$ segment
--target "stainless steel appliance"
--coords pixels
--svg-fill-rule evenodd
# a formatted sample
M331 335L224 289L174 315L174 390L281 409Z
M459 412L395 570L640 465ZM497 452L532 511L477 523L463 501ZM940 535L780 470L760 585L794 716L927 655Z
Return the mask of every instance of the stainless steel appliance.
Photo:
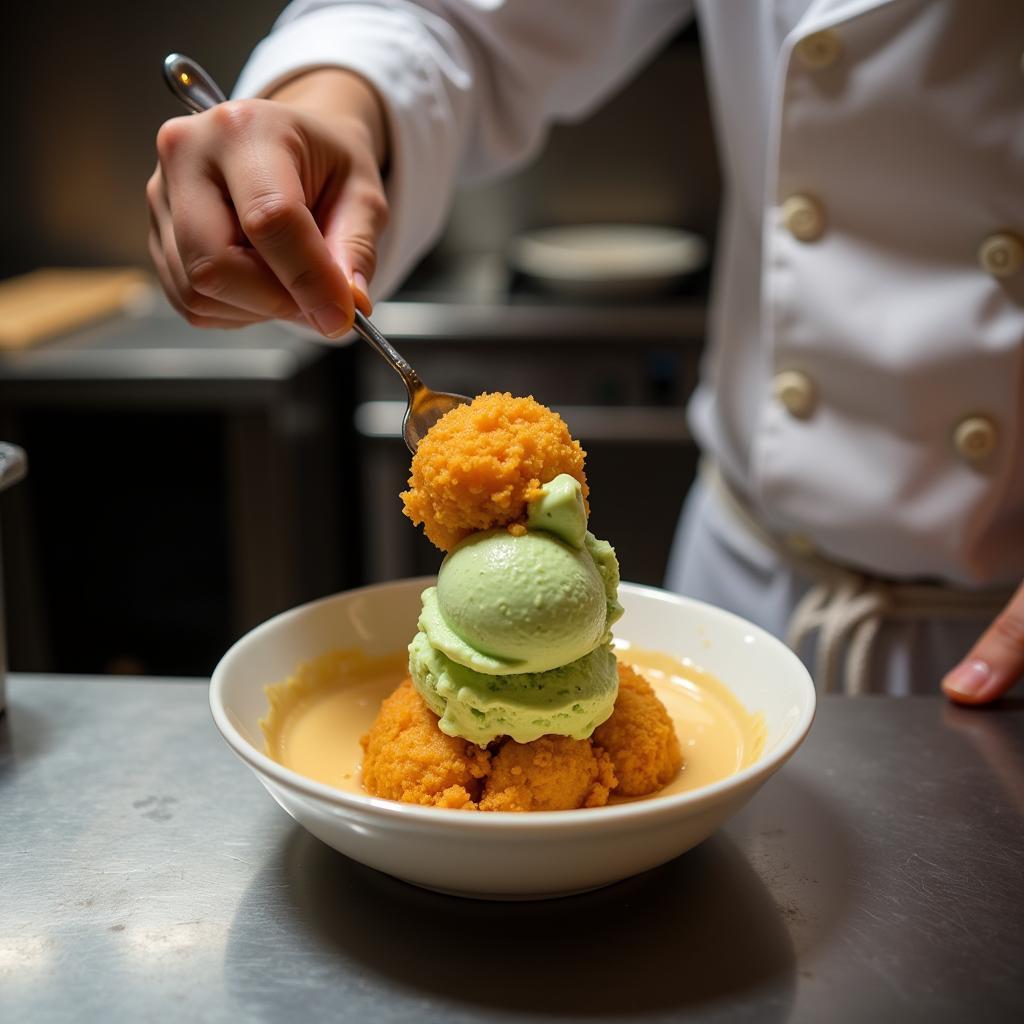
M0 492L24 477L27 466L27 461L23 450L12 444L0 443ZM2 573L0 571L0 714L4 711L6 704L6 661L5 628Z

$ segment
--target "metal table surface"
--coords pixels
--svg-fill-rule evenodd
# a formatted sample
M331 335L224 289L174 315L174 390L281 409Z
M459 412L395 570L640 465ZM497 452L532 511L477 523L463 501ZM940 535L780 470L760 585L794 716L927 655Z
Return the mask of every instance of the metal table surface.
M805 747L723 831L683 857L652 872L591 894L542 903L502 904L460 900L416 889L347 860L295 826L216 735L201 682L14 676L0 732L0 1015L4 1023L109 1020L270 1021L288 1019L373 1021L908 1021L1017 1020L1024 1001L1024 700L1005 700L1000 710L974 713L947 706L941 699L825 698Z

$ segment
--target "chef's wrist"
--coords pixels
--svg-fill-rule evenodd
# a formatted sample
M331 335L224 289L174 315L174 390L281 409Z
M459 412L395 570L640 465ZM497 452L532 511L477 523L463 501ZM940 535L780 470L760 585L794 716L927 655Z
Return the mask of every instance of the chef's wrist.
M308 113L333 119L352 120L351 129L365 131L379 168L384 169L388 159L389 147L389 136L384 104L378 92L368 80L355 72L341 68L318 68L300 74L286 81L269 94L268 98Z

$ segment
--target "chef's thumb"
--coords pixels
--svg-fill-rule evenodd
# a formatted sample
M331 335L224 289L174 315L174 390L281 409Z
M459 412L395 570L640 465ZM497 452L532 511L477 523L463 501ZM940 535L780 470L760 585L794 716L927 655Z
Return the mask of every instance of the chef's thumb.
M963 704L986 704L1000 697L1024 676L1024 584L1022 584L1005 608L977 642L965 659L944 678L942 687L946 695L955 702Z

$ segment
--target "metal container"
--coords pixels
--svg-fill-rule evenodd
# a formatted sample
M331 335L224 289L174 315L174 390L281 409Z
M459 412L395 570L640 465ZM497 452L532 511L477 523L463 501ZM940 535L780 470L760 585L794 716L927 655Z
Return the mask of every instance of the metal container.
M11 444L0 442L0 492L23 478L27 470L27 460L23 450ZM0 564L0 714L4 711L6 704L6 659L5 628L3 593L2 564Z

